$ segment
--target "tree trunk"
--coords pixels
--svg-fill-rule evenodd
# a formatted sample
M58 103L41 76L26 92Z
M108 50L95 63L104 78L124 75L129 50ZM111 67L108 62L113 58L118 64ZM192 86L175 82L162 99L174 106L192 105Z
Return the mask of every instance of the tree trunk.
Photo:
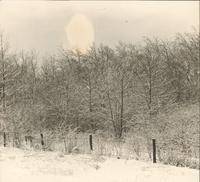
M1 34L1 41L0 39L1 43L0 41L1 47L1 54L2 68L2 78L3 82L2 87L2 103L3 113L7 112L6 111L6 105L5 90L5 69L4 54L3 40L3 36Z
M119 136L119 138L121 138L123 133L124 121L123 117L124 107L124 82L123 84L124 80L123 76L122 75L121 84L121 106L120 121Z

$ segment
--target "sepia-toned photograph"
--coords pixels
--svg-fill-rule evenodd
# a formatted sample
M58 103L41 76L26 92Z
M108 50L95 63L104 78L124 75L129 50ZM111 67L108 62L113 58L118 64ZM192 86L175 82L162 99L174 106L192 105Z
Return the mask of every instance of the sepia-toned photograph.
M200 66L199 1L121 1L31 0L0 0L0 182L180 182L199 182L200 156Z

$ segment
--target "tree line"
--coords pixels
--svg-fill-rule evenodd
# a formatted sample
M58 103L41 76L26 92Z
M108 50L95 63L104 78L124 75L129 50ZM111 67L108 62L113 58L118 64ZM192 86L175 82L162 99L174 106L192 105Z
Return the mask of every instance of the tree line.
M83 132L98 132L96 131L108 132L117 138L121 138L130 131L139 131L147 137L164 132L168 123L160 118L172 109L191 103L197 103L199 90L198 83L199 73L199 34L195 31L191 33L178 34L171 40L165 40L145 38L140 44L135 45L121 42L113 48L105 45L93 46L85 54L78 51L60 49L56 55L48 56L42 58L42 63L38 65L38 57L35 51L14 53L9 49L9 45L2 33L0 39L0 90L1 112L1 130L15 131L24 133L39 131L65 129L71 127Z

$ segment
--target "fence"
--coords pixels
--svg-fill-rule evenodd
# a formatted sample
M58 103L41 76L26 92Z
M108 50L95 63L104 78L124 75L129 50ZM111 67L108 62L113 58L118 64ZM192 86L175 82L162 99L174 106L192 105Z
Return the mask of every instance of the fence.
M139 136L130 138L120 139L105 137L93 134L78 134L62 135L49 133L45 133L29 135L24 135L19 133L13 132L0 132L0 145L6 147L16 147L26 149L44 150L53 151L58 151L66 153L75 153L88 154L93 153L98 155L113 156L120 158L132 159L141 160L152 160L154 164L158 161L163 163L175 165L180 166L185 166L195 168L199 168L199 159L198 161L199 153L199 148L194 148L189 154L180 152L177 148L170 146L170 140L168 144L161 141L154 139L148 141L144 138Z

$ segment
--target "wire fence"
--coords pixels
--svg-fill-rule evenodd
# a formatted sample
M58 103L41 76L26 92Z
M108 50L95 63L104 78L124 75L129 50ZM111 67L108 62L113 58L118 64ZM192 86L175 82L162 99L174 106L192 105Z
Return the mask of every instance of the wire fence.
M15 147L25 149L37 150L52 151L56 151L66 153L73 153L90 154L92 153L97 155L112 156L119 158L133 159L140 160L152 160L154 163L158 161L166 164L170 164L178 166L184 166L194 168L199 168L199 146L191 146L187 152L180 151L180 146L172 145L172 141L159 141L159 139L147 140L143 137L135 137L120 139L105 137L93 134L93 135L85 133L77 134L69 134L63 135L56 133L41 133L37 134L27 135L21 133L13 132L0 132L0 145L6 147Z

